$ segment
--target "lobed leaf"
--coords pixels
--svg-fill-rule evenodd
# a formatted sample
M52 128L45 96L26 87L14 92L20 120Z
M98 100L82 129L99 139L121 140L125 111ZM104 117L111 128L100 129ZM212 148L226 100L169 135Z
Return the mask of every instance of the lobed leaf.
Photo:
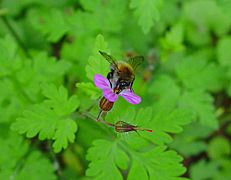
M9 134L4 138L0 137L1 148L0 157L0 179L15 179L19 180L28 179L37 180L41 179L50 180L56 179L56 177L54 173L54 168L50 161L38 151L33 150L29 151L29 147L27 143L23 140L23 138L18 135L11 132L9 132Z
M88 62L88 66L87 64L86 69L87 77L92 81L95 74L100 74L104 76L106 76L109 71L109 66L110 64L100 55L99 50L107 52L108 51L107 46L108 46L104 39L104 38L100 33L96 38L95 45L92 56L89 57Z
M104 179L106 178L110 180L117 179L123 179L122 175L119 170L118 168L125 169L128 167L128 157L126 153L119 148L117 143L105 140L97 140L93 142L93 147L88 150L88 153L86 158L91 161L92 161L89 165L89 167L86 172L86 176L94 177L94 179Z
M77 130L77 124L70 117L71 113L75 111L75 109L79 106L79 102L75 95L69 98L67 96L67 90L61 86L57 89L53 84L49 85L43 85L44 91L44 95L49 98L42 103L33 105L32 107L24 111L23 116L18 118L16 122L12 124L11 128L16 131L22 134L26 133L26 136L30 138L35 136L38 134L40 140L49 139L53 139L54 141L53 147L55 152L59 152L67 147L68 142L73 143L75 138L75 133Z
M214 129L217 129L218 127L218 123L217 119L215 115L215 108L213 104L213 99L211 95L207 93L203 92L199 90L196 90L192 91L186 91L182 96L179 102L180 106L182 106L191 109L194 114L195 114L202 125L206 125Z
M135 9L135 15L138 16L138 22L142 29L145 34L149 32L151 28L154 24L154 22L159 20L159 10L162 3L162 0L131 0L130 7L133 9Z

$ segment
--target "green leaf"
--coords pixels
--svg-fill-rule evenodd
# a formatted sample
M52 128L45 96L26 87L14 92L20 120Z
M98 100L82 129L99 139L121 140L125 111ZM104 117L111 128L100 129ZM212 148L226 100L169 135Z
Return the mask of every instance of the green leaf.
M202 125L205 125L214 129L218 128L218 123L217 119L215 115L215 108L213 104L213 99L211 95L207 93L203 92L199 90L196 90L192 91L185 91L179 101L180 106L191 109L191 110L197 117L197 118Z
M130 152L132 159L132 164L131 169L128 174L128 179L131 180L136 180L140 179L140 177L145 180L152 179L156 179L161 180L172 179L179 180L182 178L178 177L177 177L185 172L185 168L181 165L178 163L183 160L182 159L176 152L172 151L165 151L167 147L161 146L157 147L152 149L152 150L145 152L142 153L133 151ZM143 175L141 176L138 175Z
M22 66L22 60L18 53L19 49L16 43L13 38L9 35L7 35L2 39L0 39L0 50L1 54L0 59L0 78L5 76L13 74L15 71L19 70Z
M24 99L22 94L15 86L14 82L7 78L3 78L5 79L0 80L0 95L1 93L0 100L0 107L1 105L0 112L0 122L7 122L14 121L17 116L20 115L21 112L23 107L24 107L25 99Z
M135 9L135 15L138 16L138 22L140 26L141 26L144 33L148 33L151 29L154 24L154 22L159 20L159 10L162 3L162 0L131 0L130 7L130 8Z
M55 175L54 174L54 169L52 165L49 161L49 160L42 156L42 154L36 151L34 152L32 152L27 159L26 158L25 164L21 170L16 177L16 179L21 180L27 179L38 180L42 179L47 180L51 180L56 179Z
M223 180L227 180L230 178L231 174L230 170L231 166L231 163L229 159L227 158L223 158L225 159L215 160L206 161L203 159L201 160L195 164L193 164L190 170L190 172L192 179L196 179L200 180L209 179Z
M213 159L218 159L223 157L228 156L231 154L231 147L229 142L226 138L220 137L215 137L217 138L213 138L209 144L208 149L208 153L210 158Z
M231 54L231 36L226 36L222 38L221 38L218 43L217 47L216 51L217 49L217 55L218 61L221 65L230 67L231 69L231 60L230 62Z
M56 42L64 36L68 31L70 27L69 27L66 18L67 20L65 13L57 9L52 9L50 7L48 12L46 9L34 9L30 11L29 12L28 17L30 22L33 26L33 27L39 31L45 36L46 36L48 41L51 42Z
M9 133L6 137L2 136L2 133L0 137L1 148L0 155L0 173L1 175L1 171L13 169L24 155L25 155L28 150L29 147L28 144L24 143L23 138L15 133ZM2 127L2 124L1 125Z
M170 135L166 133L179 133L184 129L181 127L191 122L194 117L192 113L186 109L179 109L181 108L172 110L166 109L158 110L158 112L155 112L151 120L150 121L150 128L151 126L153 130L155 135L148 134L146 132L146 136L148 135L149 139L153 141L155 143L168 143L172 141L172 139Z
M155 144L159 144L168 143L172 141L172 137L167 133L175 133L173 134L179 133L184 129L181 127L191 122L194 116L186 109L175 109L173 110L168 108L160 110L159 107L156 112L156 110L150 107L146 107L148 108L142 108L136 112L133 108L127 109L125 114L124 111L122 111L113 113L113 115L110 115L110 119L112 119L112 116L115 116L114 124L118 119L133 125L143 128L152 129L154 133L148 133L145 131L138 131L142 136L148 139ZM142 146L141 139L143 138L137 138L137 134L134 132L128 133L128 138L127 139L129 144L135 147L136 146L140 147ZM136 142L138 141L139 143Z
M105 179L105 178L109 180L118 179L123 179L122 175L119 170L118 168L125 169L128 167L128 157L126 153L119 148L117 143L115 142L104 140L97 140L93 142L93 147L88 150L87 159L93 162L89 163L89 167L86 172L86 176L94 177L94 179Z
M62 148L65 149L67 148L69 142L72 143L74 142L75 138L75 133L77 130L77 124L71 119L66 119L66 123L65 121L60 121L57 125L57 129L55 133L53 138L55 141L53 145L54 149L55 152L59 152Z
M185 16L188 20L192 22L198 27L200 27L197 31L201 31L199 29L203 31L207 31L207 33L208 33L210 29L218 35L222 35L229 31L229 27L231 22L229 17L222 10L217 4L218 3L214 0L202 0L204 1L198 0L194 0L196 1L190 1L184 4L184 8Z
M180 89L176 83L174 79L167 75L159 75L161 76L156 76L153 83L148 90L148 93L149 91L150 95L148 95L149 99L154 96L154 99L151 99L151 102L155 102L153 105L154 109L158 109L159 108L161 109L169 107L170 108L174 108L179 98L180 94ZM171 91L169 90L170 88L171 90Z
M219 6L220 6L222 10L227 16L231 21L231 13L229 9L231 8L231 1L227 0L218 0L217 2Z
M96 99L100 97L102 93L101 90L96 87L91 83L90 82L86 83L82 82L83 83L77 83L76 86L78 88L84 92L88 95L91 96L91 99Z
M182 179L177 177L181 174L186 170L178 163L183 159L173 151L165 151L166 147L162 146L156 147L144 152L134 150L125 144L121 141L96 140L93 144L94 146L90 148L88 152L87 159L91 161L87 170L86 174L89 176L94 177L94 179L123 179L122 175L119 170L120 167L123 170L127 170L128 166L128 162L131 162L131 167L128 171L128 175L127 179L140 179L141 176L143 180L150 179L158 179L162 180L171 179ZM127 152L129 155L128 157ZM161 176L158 175L161 174Z
M185 126L184 130L182 133L178 134L174 137L174 141L170 144L170 147L176 150L185 157L195 156L207 150L207 146L208 146L206 142L204 142L204 139L210 135L213 131L213 129L212 129L207 126L203 126L198 122L194 122L190 124L186 126ZM195 130L196 128L196 132Z
M195 54L185 58L182 62L177 65L176 69L176 73L178 77L182 82L186 88L190 89L211 90L217 90L221 89L224 83L224 79L225 79L223 72L224 72L224 69L220 68L217 64L208 62L208 56L207 52L200 52L202 53Z
M49 100L45 100L44 103L48 104L48 106L52 107L56 114L60 116L64 116L68 115L76 110L76 109L79 105L79 101L76 95L74 95L69 98L68 99L68 94L67 89L62 86L61 86L57 89L55 85L53 84L43 84L42 87L43 91L43 95Z
M104 76L106 76L110 69L109 68L109 62L108 62L100 55L99 50L106 52L108 52L107 46L108 48L108 46L104 39L104 38L100 33L96 38L94 50L93 49L93 54L89 57L88 62L88 66L87 64L86 69L87 77L92 81L95 74L100 74Z
M53 166L47 157L43 156L40 152L32 150L33 151L29 151L29 147L28 144L23 141L22 137L18 135L11 132L9 132L9 134L4 138L0 137L1 148L0 157L0 179L10 179L12 178L18 180L30 179L35 180L43 179L46 180L51 180L56 179Z
M215 162L207 162L204 160L200 160L197 164L193 165L191 169L190 168L190 172L192 179L198 180L213 179L213 177L217 174L219 170L218 169L218 164Z
M227 69L227 71L224 71L224 73L226 76L228 80L227 87L227 91L230 97L231 95L231 60L230 62L231 54L231 36L225 36L219 40L217 47L217 56L219 63Z
M17 122L13 123L11 128L21 134L26 133L26 136L30 138L35 136L38 134L40 140L49 139L54 139L53 147L55 152L59 152L67 147L67 143L69 142L73 143L75 137L74 135L77 130L77 126L75 122L70 117L71 113L75 111L75 109L79 106L79 102L76 96L71 96L73 97L68 98L67 91L64 87L60 86L58 90L54 85L43 85L44 90L44 94L48 99L44 101L44 102L40 104L36 104L32 106L28 109L23 112L23 117L17 118Z
M160 39L160 43L164 51L162 54L162 57L165 58L167 58L164 56L168 56L171 53L182 51L184 49L183 40L184 32L183 25L180 23L179 23L175 25L169 30L171 31L166 32L165 37Z
M87 13L82 14L82 18L86 18L85 22L82 23L85 25L87 31L92 30L96 30L99 32L107 32L114 33L120 31L123 25L124 20L125 18L124 14L125 14L127 2L123 0L111 1L106 1L102 3L102 1L100 0L93 0L95 1L87 0L81 0L80 2L83 7L87 12ZM78 28L82 29L81 27Z
M54 83L58 83L62 82L63 76L69 69L70 67L70 63L64 60L57 61L57 59L53 57L48 57L47 53L41 52L39 53L34 55L33 59L33 63L29 60L28 60L24 63L24 67L19 70L16 74L17 81L19 81L21 87L26 94L32 101L36 101L39 96L40 90L40 84L50 82Z

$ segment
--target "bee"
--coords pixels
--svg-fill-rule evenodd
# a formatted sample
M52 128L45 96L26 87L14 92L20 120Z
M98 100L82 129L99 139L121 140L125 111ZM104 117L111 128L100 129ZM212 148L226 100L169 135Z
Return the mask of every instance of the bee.
M142 56L136 56L128 59L128 61L118 61L113 57L104 52L100 51L99 52L110 64L110 71L107 75L107 78L110 84L111 89L113 90L113 93L118 95L124 90L129 90L133 92L132 87L133 83L135 79L135 71L140 64L144 61L144 57ZM97 120L99 120L99 118L103 112L106 113L111 110L114 104L114 102L110 102L109 100L104 97L102 97L99 103L100 111L98 115Z
M118 94L125 89L129 89L132 90L132 86L135 79L135 71L140 64L144 61L144 57L142 56L137 56L130 58L126 61L118 61L113 57L104 52L100 51L99 52L110 64L110 71L107 75L107 79L109 80L112 90L113 88L114 93Z

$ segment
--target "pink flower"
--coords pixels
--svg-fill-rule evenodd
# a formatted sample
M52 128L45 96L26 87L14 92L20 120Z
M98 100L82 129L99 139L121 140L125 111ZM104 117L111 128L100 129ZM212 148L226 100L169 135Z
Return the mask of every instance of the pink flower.
M134 93L134 92L129 89L122 90L119 94L114 93L112 87L111 89L110 83L108 79L98 74L97 73L94 77L94 84L103 91L104 96L107 100L111 102L115 102L117 100L118 96L122 96L125 100L132 104L137 104L141 102L141 98Z

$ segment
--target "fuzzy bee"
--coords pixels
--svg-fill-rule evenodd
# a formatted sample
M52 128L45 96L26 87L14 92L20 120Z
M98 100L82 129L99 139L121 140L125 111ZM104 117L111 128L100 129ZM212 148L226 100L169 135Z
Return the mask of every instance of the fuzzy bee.
M135 79L135 71L138 66L144 61L144 57L142 56L136 56L132 58L129 58L128 61L118 61L113 57L104 52L100 51L99 52L110 64L110 71L107 76L108 81L109 80L112 90L113 88L114 93L118 94L125 89L129 89L132 90L132 86Z
M102 113L106 114L107 112L111 110L113 106L115 101L117 100L118 96L121 96L130 103L133 104L138 104L141 102L141 98L134 93L132 89L132 86L135 79L134 71L143 61L144 60L143 56L137 56L133 58L130 58L127 62L123 61L116 61L116 59L104 52L100 51L99 51L102 56L110 63L110 71L107 75L107 79L101 75L97 74L94 77L94 82L96 86L102 90L104 95L101 99L99 103L100 111L98 115L97 120L98 120Z

